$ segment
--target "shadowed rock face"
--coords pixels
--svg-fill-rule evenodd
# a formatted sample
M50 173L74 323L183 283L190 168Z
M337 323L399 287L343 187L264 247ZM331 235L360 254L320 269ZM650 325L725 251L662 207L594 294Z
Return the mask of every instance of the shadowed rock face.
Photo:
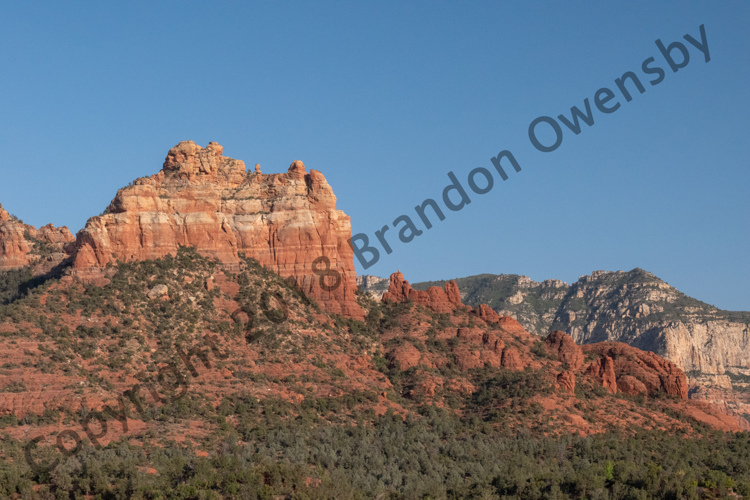
M643 351L623 343L613 342L604 342L583 346L584 352L597 354L600 358L588 365L587 371L600 377L604 386L613 393L617 390L631 394L637 394L645 392L652 393L662 389L666 394L683 399L688 399L688 384L684 372L673 363L651 352Z
M51 223L37 230L34 226L27 225L20 221L15 219L0 205L0 270L8 270L22 267L39 262L42 257L55 264L67 257L67 252L73 249L69 246L75 239L67 227L55 228ZM41 244L47 244L48 255L42 256L42 250L36 247Z
M244 162L223 156L223 147L213 142L204 148L185 140L170 150L160 172L150 177L137 179L133 185L120 190L104 214L90 219L77 236L74 267L81 275L113 262L152 259L176 253L179 246L193 246L203 255L216 258L227 264L239 263L239 252L256 259L263 265L295 283L299 289L316 300L330 312L361 318L364 314L355 299L356 279L352 250L347 242L351 235L350 218L336 207L336 198L323 175L314 169L307 173L302 162L296 160L285 174L262 174L259 168L253 173L246 172ZM318 257L325 257L342 279L337 287L333 274L321 282L321 275L327 267L324 261L313 264Z
M576 370L584 364L584 357L582 349L575 342L570 336L560 331L554 331L549 335L545 341L546 347L552 354L557 356L560 361L567 363L572 370Z

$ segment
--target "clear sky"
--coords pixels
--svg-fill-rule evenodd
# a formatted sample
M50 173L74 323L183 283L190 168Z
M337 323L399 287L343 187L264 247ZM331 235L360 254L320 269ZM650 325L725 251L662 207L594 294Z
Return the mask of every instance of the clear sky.
M419 222L413 208L429 197L439 201L451 170L468 191L467 174L479 166L494 172L490 158L508 148L523 167L482 195L469 192L471 203L456 213L444 208L446 219L406 244L390 229L392 252L363 272L385 277L399 268L411 282L486 273L517 273L539 280L555 278L570 282L594 270L647 269L683 292L726 310L750 310L750 171L747 134L750 129L750 4L743 2L372 2L242 2L200 3L182 2L10 2L2 4L0 67L0 203L28 223L66 225L75 232L106 207L118 189L137 177L157 173L169 148L183 140L222 143L225 155L262 166L265 173L285 172L294 159L323 172L338 196L338 207L351 216L354 233L365 233L374 241L374 231L405 213ZM544 153L531 146L527 127L537 116L569 116L572 105L582 109L588 97L595 122L576 135L562 124L563 142L555 151ZM674 74L654 42L659 38L667 45L678 40L689 50L690 62ZM632 70L646 86L643 95L631 87L632 101L626 102L613 81ZM609 115L598 111L593 100L596 90L612 88L621 107ZM654 87L640 65L651 56L667 73ZM704 24L710 62L684 36L701 41L699 26ZM540 129L540 138L551 144L555 137Z

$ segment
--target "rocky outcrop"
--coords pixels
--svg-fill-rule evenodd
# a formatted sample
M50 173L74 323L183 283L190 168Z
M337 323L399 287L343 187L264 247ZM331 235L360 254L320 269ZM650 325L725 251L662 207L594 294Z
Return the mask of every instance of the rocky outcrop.
M511 370L524 370L524 365L521 359L517 350L513 348L508 347L503 350L502 359L502 367Z
M735 312L723 311L685 295L649 272L637 268L626 272L596 271L571 284L556 280L536 282L522 275L479 275L455 280L462 290L463 302L475 307L489 299L489 306L501 316L511 316L521 322L530 332L543 335L552 330L564 330L579 344L613 341L622 342L640 349L653 352L671 361L690 375L691 384L702 386L690 391L691 398L699 398L734 408L738 415L750 413L750 392L724 387L716 382L724 375L750 375L750 312ZM427 282L412 285L419 290L445 282ZM629 390L638 392L642 389L637 385Z
M409 343L404 343L390 352L388 357L392 365L402 370L407 370L420 364L420 361L422 356L420 351L413 345Z
M576 344L572 337L560 331L553 331L545 340L545 346L550 353L560 361L567 364L571 370L576 370L582 366L584 362L584 357L582 348Z
M648 388L639 380L629 375L623 375L617 382L617 386L620 391L626 394L631 395L644 395L648 394Z
M489 306L485 304L481 304L472 311L476 315L486 322L491 323L498 323L501 317L493 310Z
M611 357L604 355L589 364L586 369L586 374L590 375L598 379L601 383L602 387L613 394L617 392L617 388L616 377L614 367L614 362Z
M643 351L622 343L606 342L580 346L576 344L572 337L560 331L554 331L543 342L548 353L563 364L567 371L574 373L578 371L597 380L607 391L614 394L620 392L631 395L652 395L658 391L662 391L668 395L682 399L688 399L688 387L686 375L673 363L651 352ZM565 375L564 380L558 377L559 385L567 389L570 385L569 375ZM585 364L586 354L596 358Z
M458 307L465 308L461 301L457 285L453 281L446 283L444 289L437 287L431 287L423 291L414 290L400 271L392 274L390 278L390 283L388 291L383 294L382 298L383 302L401 303L409 300L422 305L431 310L437 313L446 313L454 311Z
M411 301L433 312L442 313L468 312L482 320L484 326L473 328L460 327L455 330L458 342L452 350L452 360L463 372L486 366L497 368L501 367L510 370L522 370L528 366L527 360L516 348L507 346L500 335L508 335L515 338L523 338L530 342L530 336L516 320L508 317L501 317L484 304L474 309L462 304L460 290L454 282L447 282L443 288L433 287L419 291L413 289L399 270L391 275L388 291L383 294L382 300L387 303L400 303ZM424 362L424 356L420 362L420 352L410 344L405 344L391 350L388 356L391 362L405 369ZM433 361L433 365L440 365L441 361ZM485 328L494 328L494 331L486 331Z
M515 317L532 333L544 335L553 330L566 331L580 344L608 341L618 341L664 356L687 372L694 371L710 374L721 374L727 371L750 371L750 312L726 312L687 296L649 272L637 268L627 272L619 271L614 272L596 271L569 285L558 280L534 281L525 276L511 275L480 275L454 280L462 289L464 303L475 307L490 297L489 306L500 315ZM414 289L421 290L444 282L415 283ZM533 304L545 304L541 308Z
M598 358L587 365L586 372L598 378L606 389L614 393L619 389L630 394L644 393L641 383L649 395L662 389L667 395L683 399L688 399L688 385L686 376L675 364L653 353L634 348L623 343L608 342L583 346L584 352L596 354ZM638 380L641 384L636 384L632 379ZM623 387L619 387L622 380Z
M560 373L557 377L557 382L560 388L569 393L574 394L575 392L576 380L575 375L571 370L567 370Z
M44 261L48 261L50 267L59 263L73 250L71 244L75 239L67 227L55 228L51 223L37 230L34 226L27 225L13 217L0 205L0 270L6 270L24 267L33 264L43 264L39 267L44 268Z
M213 141L205 148L185 140L170 150L160 172L150 177L137 179L131 186L120 189L103 215L91 218L77 236L74 269L81 275L113 262L160 258L168 254L175 254L180 246L194 246L200 254L218 259L227 264L239 263L241 253L251 257L281 276L290 278L300 290L332 312L362 319L364 313L355 300L356 281L352 250L348 243L351 233L350 218L336 207L336 198L323 175L317 169L307 172L303 162L294 161L284 174L263 174L259 168L247 173L243 162L222 155L223 147Z
M31 259L31 246L25 237L25 225L17 221L12 220L8 214L0 208L0 270L6 270L16 268L23 267L29 264Z

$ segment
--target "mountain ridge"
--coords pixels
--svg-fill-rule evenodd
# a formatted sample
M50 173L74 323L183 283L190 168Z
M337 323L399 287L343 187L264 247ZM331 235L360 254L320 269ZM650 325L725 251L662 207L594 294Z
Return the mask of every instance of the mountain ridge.
M536 336L515 319L483 303L466 305L467 294L455 281L418 290L399 272L391 274L381 302L356 290L356 284L382 286L384 281L356 276L347 239L352 234L348 216L335 208L335 197L322 174L295 160L287 173L266 175L226 156L216 142L204 148L186 140L170 150L160 172L119 190L108 209L88 222L75 238L63 229L37 230L0 211L0 244L9 265L0 274L0 456L10 469L0 471L0 493L10 496L41 488L42 495L69 498L118 489L117 497L161 498L162 489L182 498L202 497L196 491L234 495L252 485L262 499L282 490L285 498L348 498L339 485L360 486L325 448L353 450L357 436L377 434L385 455L409 468L432 471L429 486L386 463L387 476L367 472L366 488L396 498L469 498L479 491L509 493L518 488L498 468L483 468L511 438L526 449L545 439L558 440L564 452L570 439L604 435L618 440L647 435L687 440L677 446L691 446L711 432L733 432L742 439L750 424L725 407L696 399L683 370L665 357L613 340L582 344L558 328ZM547 302L566 299L565 284L549 281L542 295L506 287L519 312L542 310ZM584 476L566 479L565 492L587 491L593 481ZM615 290L637 288L644 275L617 277ZM443 444L436 464L424 452L426 444ZM615 473L597 466L587 473L613 482ZM580 289L582 301L600 289L590 284ZM643 487L623 474L619 482L635 490ZM743 449L725 448L722 454L738 460ZM314 445L316 437L334 435L336 442ZM649 278L649 293L668 293ZM467 439L479 448L456 452ZM411 451L420 449L423 456L413 463ZM266 450L262 464L252 450ZM584 447L607 438L580 441ZM629 302L624 310L643 311Z
M567 332L578 342L584 344L603 341L619 341L660 355L676 363L689 375L692 397L708 400L737 415L750 417L750 395L744 377L750 375L750 312L722 310L683 294L648 271L638 268L627 272L621 271L612 272L596 271L570 284L555 279L536 282L525 276L483 274L455 279L462 291L462 299L468 304L487 303L498 313L516 318L530 331L540 335L556 329ZM414 283L414 289L423 289L440 284L444 281ZM382 282L369 287L369 292L378 297Z

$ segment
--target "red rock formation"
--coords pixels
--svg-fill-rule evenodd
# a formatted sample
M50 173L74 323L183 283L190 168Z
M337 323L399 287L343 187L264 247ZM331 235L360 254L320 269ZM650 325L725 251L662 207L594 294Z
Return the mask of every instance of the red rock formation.
M49 244L54 252L60 255L50 258L54 263L58 263L66 257L65 252L73 250L67 245L76 240L66 227L55 228L51 223L37 230L34 226L27 225L20 221L12 218L0 204L0 270L5 270L23 267L39 261L39 255L35 240Z
M545 345L548 351L558 358L556 359L568 364L570 370L576 370L582 366L584 362L583 350L575 342L572 337L561 331L553 331L545 340Z
M671 362L651 352L643 351L623 343L611 342L605 342L583 346L584 352L593 352L602 357L612 359L614 371L618 379L618 385L620 379L627 375L633 377L642 383L649 393L659 390L664 390L668 395L684 399L688 398L688 385L686 376L678 367ZM639 390L641 386L636 386L635 390ZM633 386L632 382L628 381L628 385ZM633 390L630 386L628 390Z
M4 210L0 210L0 242L0 270L6 270L25 266L29 264L31 259L30 255L31 247L24 237L25 228L23 224L12 220Z
M503 340L499 338L496 334L489 332L483 334L482 339L483 344L496 353L502 353L505 346Z
M617 388L616 377L614 367L614 362L612 358L606 355L602 355L600 358L590 363L586 369L586 373L593 376L598 379L606 390L614 394L617 392Z
M472 312L485 321L489 323L498 323L501 317L491 308L486 304L480 304L478 308L474 309Z
M502 316L498 322L500 326L505 332L516 335L528 336L530 335L517 320L509 316Z
M395 273L391 274L388 291L383 294L382 300L386 302L401 303L409 300L409 294L413 291L409 282L404 279L403 275L399 270Z
M418 365L422 356L421 352L416 347L410 343L404 343L393 350L388 356L391 362L401 370L408 370L408 369Z
M404 278L402 273L399 271L392 274L390 278L389 290L383 294L382 300L386 302L399 303L409 300L422 305L431 310L438 313L447 313L453 311L459 306L465 307L460 301L460 295L456 283L452 280L446 284L444 289L437 287L431 287L425 291L414 290L409 283Z
M116 260L127 261L159 258L177 252L178 246L193 246L201 254L229 264L239 262L239 252L253 258L283 277L291 277L299 289L319 302L329 311L359 318L364 314L355 299L356 281L352 250L348 243L351 233L350 218L336 207L336 197L322 174L314 169L307 173L302 162L294 161L286 174L247 173L243 162L222 155L223 147L212 141L205 149L186 140L170 150L160 172L150 177L137 179L132 186L120 189L104 215L91 218L77 236L74 267L80 275ZM320 277L330 268L341 276L340 284L331 272L327 278Z
M480 352L475 350L471 350L466 347L460 347L455 349L453 354L455 363L463 370L468 370L484 366L484 362L481 358Z
M33 237L47 243L68 253L74 252L74 246L70 244L75 243L75 238L68 228L64 226L57 228L53 224L48 224L35 231L33 230L33 226L27 226L31 228L30 233Z
M508 347L503 350L502 359L502 366L509 370L523 370L524 367L517 350L513 348Z
M644 395L648 394L648 390L646 386L640 381L634 377L629 375L622 375L617 381L618 390L626 394L631 395L638 395L642 394Z
M566 370L561 373L557 376L557 382L560 387L564 390L572 394L576 393L575 392L575 387L576 381L574 373L570 370Z
M477 344L482 343L483 336L485 335L481 329L459 328L458 327L456 336L460 339L466 340L472 343Z
M445 291L448 297L449 302L455 305L462 305L461 297L458 286L453 279L449 281L449 282L445 284Z

